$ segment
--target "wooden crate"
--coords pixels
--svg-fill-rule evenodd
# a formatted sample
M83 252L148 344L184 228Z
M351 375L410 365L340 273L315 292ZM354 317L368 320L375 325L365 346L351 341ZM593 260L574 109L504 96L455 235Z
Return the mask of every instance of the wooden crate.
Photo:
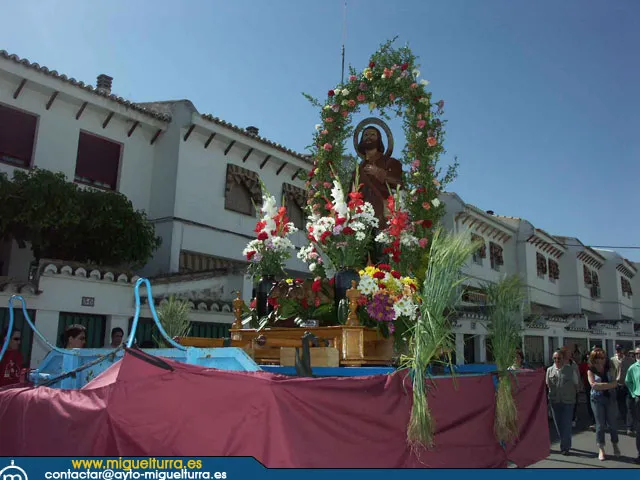
M337 348L331 347L315 347L310 349L310 353L311 367L338 367L340 364L339 352ZM290 347L280 347L280 366L295 366L296 352L296 348ZM299 355L302 356L302 349L300 349Z

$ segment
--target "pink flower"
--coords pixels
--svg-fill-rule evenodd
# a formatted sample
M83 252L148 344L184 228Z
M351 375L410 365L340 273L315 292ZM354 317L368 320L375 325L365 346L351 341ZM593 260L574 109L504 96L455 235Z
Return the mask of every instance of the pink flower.
M323 182L323 186L326 188L332 188L333 185L329 182Z
M426 123L426 121L424 120L420 120L417 122L417 126L419 129L423 129L425 127Z
M431 147L437 145L437 141L435 137L430 136L430 137L427 138L427 144Z
M328 134L328 130L324 129L326 130L322 130L321 133L322 135L326 135Z
M348 115L348 111L345 110L341 112L342 116L346 118Z
M414 82L414 84L413 82L410 86L410 88L414 89L418 87L418 84Z
M355 107L356 105L356 101L352 99L351 98L348 102L349 107Z
M361 82L359 85L359 89L363 91L369 90L368 89L368 87L366 83L365 82Z
M355 75L351 75L349 78L350 81L353 82L357 80L357 77Z
M357 97L358 102L364 102L366 99L365 95L361 93Z
M425 248L427 246L428 240L427 238L422 238L419 240L419 244L421 248Z
M389 96L390 101L392 101L392 103L395 99L396 98L394 93L390 93Z
M431 206L429 202L423 202L423 204L422 205L425 210L430 210L431 208Z
M323 149L326 151L331 151L333 148L332 144L328 143L326 143L323 145Z
M417 159L412 162L411 167L414 169L418 169L420 166L420 160Z
M327 117L325 120L326 123L331 123L335 120L331 117Z

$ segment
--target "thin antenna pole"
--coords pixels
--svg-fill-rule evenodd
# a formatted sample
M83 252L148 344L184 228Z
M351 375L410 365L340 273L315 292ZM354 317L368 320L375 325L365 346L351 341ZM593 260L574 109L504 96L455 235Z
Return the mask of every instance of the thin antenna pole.
M344 84L345 59L345 53L346 31L346 18L347 0L345 0L344 4L343 15L343 22L342 45L342 65L341 84Z

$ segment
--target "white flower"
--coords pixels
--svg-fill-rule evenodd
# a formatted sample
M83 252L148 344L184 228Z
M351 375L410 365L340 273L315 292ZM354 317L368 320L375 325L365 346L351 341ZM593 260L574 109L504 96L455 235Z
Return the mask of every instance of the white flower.
M367 295L371 295L377 292L379 289L377 282L371 277L367 275L363 275L360 279L358 286L358 288L362 294Z
M366 237L366 235L362 232L356 232L355 237L357 241L364 241Z
M440 204L441 203L439 199L438 198L434 198L431 203L434 207L438 207Z
M313 272L316 268L317 267L316 263L311 263L310 265L309 263L309 268L310 272Z
M416 78L420 76L421 72L419 70L415 69L412 72L414 76L415 78L416 76Z
M403 297L396 301L393 308L396 315L396 317L405 316L411 319L415 319L417 312L417 307L408 297Z
M421 85L425 86L429 85L430 82L428 80L424 79L423 78L420 82Z
M322 125L318 124L316 124L315 127L316 130L320 130L322 127Z
M332 108L332 106L330 105L325 105L324 108L326 110L328 110Z
M342 95L347 96L350 94L349 90L347 89L343 89L342 91Z

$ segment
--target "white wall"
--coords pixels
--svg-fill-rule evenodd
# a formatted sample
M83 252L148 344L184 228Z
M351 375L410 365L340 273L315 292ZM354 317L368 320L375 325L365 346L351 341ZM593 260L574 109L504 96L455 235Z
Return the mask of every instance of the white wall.
M133 120L114 115L107 127L103 129L102 124L109 113L103 109L89 104L79 120L74 119L82 102L65 93L80 89L65 85L49 110L45 109L50 97L50 92L41 92L32 88L33 83L27 82L18 98L14 100L12 95L17 85L0 74L0 103L10 107L17 108L38 116L38 120L33 161L33 166L57 172L63 172L69 180L74 180L79 136L81 130L107 139L122 144L118 190L127 196L137 209L148 210L149 206L154 147L150 145L151 136L155 133L152 128L141 125L135 130L131 137L127 137L127 133L133 124ZM0 170L11 174L15 167L0 164Z
M560 290L559 282L562 278L564 272L560 271L560 279L553 283L549 280L548 271L544 278L540 278L537 274L536 255L540 250L530 243L525 243L523 247L526 256L527 274L527 284L529 289L531 301L543 305L559 309L561 305L559 294ZM548 262L549 256L543 253Z

